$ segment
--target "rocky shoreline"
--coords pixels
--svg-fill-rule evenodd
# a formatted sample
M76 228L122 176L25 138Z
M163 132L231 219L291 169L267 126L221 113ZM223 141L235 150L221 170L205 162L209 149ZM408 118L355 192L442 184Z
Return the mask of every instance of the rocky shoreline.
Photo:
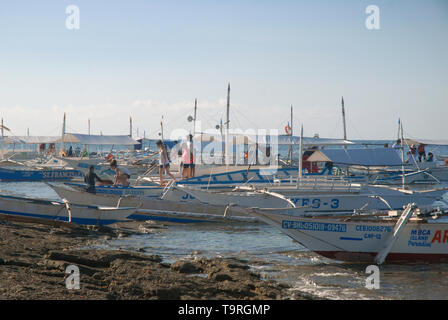
M90 228L59 223L52 225L25 222L16 220L10 221L0 220L0 299L121 299L279 299L288 299L288 287L280 283L261 279L260 275L251 271L247 261L225 258L179 260L171 264L163 262L160 256L120 250L85 250L81 248L97 243L101 240L125 236L127 233L114 228ZM68 265L78 266L80 273L80 288L68 290L66 286L66 279L71 275L65 272ZM306 295L301 297L294 296L295 299L307 299Z

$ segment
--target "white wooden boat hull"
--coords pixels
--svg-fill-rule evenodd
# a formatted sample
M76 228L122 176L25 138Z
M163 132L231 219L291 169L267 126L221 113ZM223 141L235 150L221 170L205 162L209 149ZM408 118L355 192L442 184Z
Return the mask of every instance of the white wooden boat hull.
M389 236L393 232L396 220L390 221L357 221L353 219L340 219L306 218L274 213L269 213L258 210L250 213L261 220L278 228L283 232L310 250L328 258L342 261L355 262L372 262L385 243ZM448 262L448 219L432 220L425 222L418 222L411 219L400 234L386 258L386 262L400 261L413 262L421 261L428 262Z
M176 201L162 200L156 197L151 197L137 196L134 194L123 195L111 193L103 193L97 192L94 194L86 192L79 186L75 186L71 184L49 184L60 197L68 200L72 203L88 204L108 206L127 206L139 208L128 218L136 220L151 220L160 221L168 223L186 223L235 221L236 222L259 222L255 218L245 213L235 212L229 209L224 217L225 206L204 205L202 202L193 203L189 201ZM96 191L100 190L97 186Z
M430 192L402 192L391 188L380 186L376 187L370 186L363 190L350 192L349 191L341 192L334 191L304 190L290 188L270 187L269 191L282 195L294 203L297 208L286 213L298 215L311 215L344 212L348 212L362 208L375 210L390 209L382 199L386 200L392 209L401 209L410 202L414 202L421 206L429 206L440 198L447 190L437 190ZM277 197L270 196L262 193L249 191L237 192L226 192L212 191L183 186L177 186L176 188L188 193L193 197L207 204L219 205L224 206L230 204L237 204L244 207L275 208L283 208L291 206L288 202ZM168 193L166 199L171 199L170 193Z
M7 196L0 196L0 215L23 217L33 219L40 219L69 222L69 213L64 203L44 200ZM76 224L87 225L105 225L128 220L127 217L131 215L137 209L128 207L124 208L118 208L104 207L70 204L71 216L71 222Z

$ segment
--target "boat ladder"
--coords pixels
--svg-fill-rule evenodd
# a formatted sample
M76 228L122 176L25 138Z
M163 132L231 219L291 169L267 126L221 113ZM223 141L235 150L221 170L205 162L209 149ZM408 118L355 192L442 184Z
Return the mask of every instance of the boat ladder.
M379 265L383 263L398 238L400 233L404 228L416 207L415 203L409 203L401 215L396 224L393 231L387 239L386 239L384 247L379 251L374 260Z

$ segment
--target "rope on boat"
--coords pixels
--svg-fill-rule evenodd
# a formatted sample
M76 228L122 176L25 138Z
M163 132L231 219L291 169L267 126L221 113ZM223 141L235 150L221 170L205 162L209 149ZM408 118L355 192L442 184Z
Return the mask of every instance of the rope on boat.
M393 209L390 205L385 199L378 195L373 195L375 196L370 196L368 197L378 199L384 203L388 206L390 210L394 210Z

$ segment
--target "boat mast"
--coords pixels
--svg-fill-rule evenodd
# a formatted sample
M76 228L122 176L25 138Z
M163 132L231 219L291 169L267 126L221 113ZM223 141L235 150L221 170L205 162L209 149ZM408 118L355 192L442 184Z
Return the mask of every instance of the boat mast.
M130 130L129 135L132 139L132 117L130 117L130 128L129 126Z
M341 100L342 108L342 112L343 124L343 128L344 140L347 140L346 126L345 111L344 104L344 100L342 96L342 102ZM346 149L346 146L343 147Z
M290 126L291 130L290 135L292 139L293 135L293 105L291 105L290 116L290 121L291 125ZM290 140L289 152L290 158L290 165L292 166L293 157L292 140L291 138Z
M193 136L195 135L196 131L196 124L197 108L197 98L195 98L194 116L193 121ZM201 134L202 136L202 133Z
M88 119L88 135L92 134L90 132L90 119Z
M62 143L61 150L64 150L65 148L64 142L64 138L66 131L66 113L64 112L62 128L62 135L61 139Z
M401 147L402 159L402 187L404 190L405 186L405 176L404 161L404 157L405 157L404 153L404 149L403 128L402 123L400 123L401 139L401 144L400 142Z
M299 183L301 182L302 176L302 172L303 154L302 156L303 150L303 125L301 125L301 129L299 145L299 159L298 170L297 189L299 188Z
M230 122L229 118L230 106L230 82L228 85L227 101L226 120L226 132L225 151L225 155L226 171L228 171L229 167L229 154L228 150L229 150L228 146L229 142L229 126Z
M164 142L163 127L163 115L160 123L161 129L161 137L162 143Z
M4 140L4 133L3 118L1 120L1 139L2 137L1 144L1 158L4 159L4 144L3 146Z

